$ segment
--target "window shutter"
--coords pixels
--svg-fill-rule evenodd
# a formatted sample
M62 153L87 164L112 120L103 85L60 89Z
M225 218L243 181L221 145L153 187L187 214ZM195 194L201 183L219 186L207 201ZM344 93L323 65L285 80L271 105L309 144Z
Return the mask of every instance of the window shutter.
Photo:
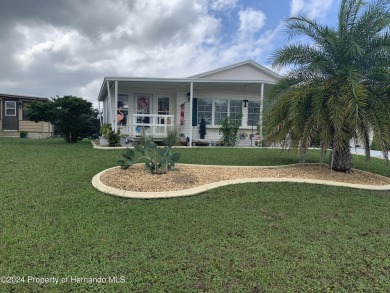
M198 120L197 113L198 113L197 109L198 103L197 98L193 98L192 113L192 126L197 126L198 122Z

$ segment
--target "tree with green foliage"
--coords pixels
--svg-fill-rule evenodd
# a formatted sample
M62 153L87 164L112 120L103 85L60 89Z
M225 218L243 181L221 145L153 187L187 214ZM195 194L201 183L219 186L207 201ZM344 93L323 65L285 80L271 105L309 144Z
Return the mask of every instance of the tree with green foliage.
M352 164L350 149L350 139L359 139L365 148L367 160L369 157L369 135L372 131L379 139L380 146L387 160L387 147L390 142L390 21L389 0L378 0L368 4L360 0L342 0L338 16L338 26L334 28L320 24L309 18L301 15L286 19L289 37L303 36L313 40L311 44L289 44L276 51L271 59L274 66L292 66L290 72L275 85L272 92L274 102L265 120L266 139L271 142L280 142L289 137L291 141L291 147L300 151L302 157L313 140L319 135L322 151L321 162L328 146L332 146L331 166L334 171L351 172Z
M229 117L231 116L227 116L221 121L221 125L219 129L219 133L222 133L221 140L224 146L235 146L237 142L238 138L239 123L237 121L239 120ZM242 117L242 115L240 115L236 117Z
M67 142L73 143L81 140L87 137L96 135L99 130L99 121L97 117L98 112L92 108L92 103L78 97L68 95L68 96L54 98L50 101L45 103L39 102L32 102L27 112L27 118L32 121L38 122L43 121L52 123L56 128L56 129Z

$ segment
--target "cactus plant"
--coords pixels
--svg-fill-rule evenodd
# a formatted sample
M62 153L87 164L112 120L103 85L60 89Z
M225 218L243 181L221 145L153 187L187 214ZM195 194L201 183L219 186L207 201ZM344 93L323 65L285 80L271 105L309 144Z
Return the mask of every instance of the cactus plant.
M128 160L127 161L121 160L118 161L118 163L121 168L122 169L126 170L127 169L135 163L135 152L131 149L127 148L126 153L121 155Z
M172 148L168 146L165 147L159 149L163 151L162 152L161 159L162 157L161 168L162 172L167 173L167 171L171 171L175 165L179 160L181 156L181 154L177 152L175 153L172 152Z

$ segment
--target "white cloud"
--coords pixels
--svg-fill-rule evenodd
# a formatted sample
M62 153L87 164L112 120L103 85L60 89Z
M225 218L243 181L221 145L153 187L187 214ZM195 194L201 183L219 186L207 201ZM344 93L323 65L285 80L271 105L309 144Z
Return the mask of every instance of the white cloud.
M99 91L102 83L102 80L98 79L95 79L80 87L72 89L72 92L78 92L78 95L82 97L91 97L95 96L97 91ZM98 105L97 101L93 101L94 103L94 107L96 108L99 106Z
M305 1L303 0L291 0L291 2L290 7L291 5L290 14L292 15L296 15L300 13L304 10L305 6Z
M58 28L48 25L32 27L21 25L17 25L16 30L25 38L25 46L15 51L14 56L20 63L23 68L26 69L36 63L40 63L43 58L48 55L58 55L62 57L51 61L54 61L52 65L63 71L75 71L85 66L90 66L90 61L85 53L93 47L89 39L73 29Z
M249 9L239 11L239 15L240 25L239 29L240 33L245 35L250 34L252 34L259 31L264 25L266 20L266 16L263 12L259 10L255 10L251 8L247 8Z
M239 60L241 56L245 55L247 59L260 60L262 65L266 65L265 63L270 52L274 50L280 40L279 39L283 37L284 23L280 22L275 28L265 31L256 37L251 36L244 38L240 39L226 50L222 52L221 56L221 60L226 63L229 63L230 60Z
M4 74L0 73L0 85L4 85L3 91L11 93L51 97L70 94L83 97L91 101L95 100L99 92L104 76L125 76L182 77L189 76L247 59L253 59L261 63L265 56L272 49L280 32L279 28L263 30L267 20L264 12L250 8L239 8L237 0L194 0L110 1L110 6L103 0L95 0L87 1L97 5L96 9L89 9L87 19L85 3L78 0L61 1L61 7L39 5L40 0L35 0L26 10L35 9L35 13L19 15L14 10L11 18L3 17L0 10L0 36L9 46L0 48L0 53L6 58L2 63ZM233 36L226 42L223 35L225 33L220 11L228 11L230 15L229 22L234 29L229 33Z
M266 31L262 31L266 23L266 16L264 12L259 10L255 10L250 8L238 11L239 21L239 26L233 43L220 52L221 57L219 58L226 64L233 62L230 60L243 60L242 56L247 57L244 59L250 59L257 60L263 56L266 51L271 50L275 34L272 32L279 32L279 29L273 29Z
M317 18L321 19L325 17L329 9L332 8L332 4L334 3L334 0L291 0L290 5L290 16L294 16L298 14L302 14L306 15L310 18L315 19L313 18Z
M239 0L213 0L211 3L211 8L214 10L227 10L235 8L237 5L237 1Z

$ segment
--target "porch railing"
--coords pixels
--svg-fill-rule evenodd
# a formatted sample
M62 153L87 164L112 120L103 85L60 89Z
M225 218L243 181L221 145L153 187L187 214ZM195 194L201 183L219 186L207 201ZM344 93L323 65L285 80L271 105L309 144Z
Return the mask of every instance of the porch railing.
M174 127L174 115L152 114L131 114L129 116L128 123L126 127L125 133L131 136L141 136L144 129L146 135L149 135L155 137L166 137L168 129Z

